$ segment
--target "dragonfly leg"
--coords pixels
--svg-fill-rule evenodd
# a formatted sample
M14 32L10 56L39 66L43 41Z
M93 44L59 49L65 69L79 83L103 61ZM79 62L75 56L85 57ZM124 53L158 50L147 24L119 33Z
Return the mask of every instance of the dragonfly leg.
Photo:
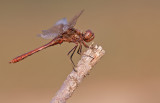
M81 42L77 52L79 55L82 55L81 51L82 53L82 45Z
M74 46L68 53L67 55L69 55L75 48ZM78 45L77 44L77 46L78 46Z
M68 56L72 52L71 56L70 56L71 63L73 64L73 70L76 72L78 71L75 69L75 65L72 59L73 56L78 46L78 43L76 43L76 45L68 52ZM72 51L73 51L73 52Z
M77 48L78 44L77 43L73 49L73 51L70 57L70 59L74 67L75 67L75 65L72 59L73 56Z
M85 47L88 48L90 47L83 41L84 42L82 42Z
M88 48L90 47L84 42L82 42L85 47ZM89 57L93 59L95 58L89 55L84 54L84 55Z

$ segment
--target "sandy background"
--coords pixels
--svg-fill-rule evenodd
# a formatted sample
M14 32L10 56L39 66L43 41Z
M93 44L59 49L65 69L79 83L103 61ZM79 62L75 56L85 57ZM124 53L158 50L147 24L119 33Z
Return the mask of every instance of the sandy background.
M85 31L85 30L90 29L94 32L96 36L94 40L95 44L101 45L106 50L106 54L94 68L90 75L86 78L68 101L68 103L160 103L160 0L56 0L5 0L1 0L0 7L0 83L0 103L49 103L67 76L72 70L69 58L66 54L75 44L64 43L61 45L54 46L40 52L16 64L9 64L8 62L15 57L27 52L49 42L51 40L46 40L36 37L37 34L41 33L41 31L50 27L58 20L65 17L69 20L77 13L84 8L85 10L84 14L79 19L75 28ZM80 55L74 55L74 61L76 62L80 59Z

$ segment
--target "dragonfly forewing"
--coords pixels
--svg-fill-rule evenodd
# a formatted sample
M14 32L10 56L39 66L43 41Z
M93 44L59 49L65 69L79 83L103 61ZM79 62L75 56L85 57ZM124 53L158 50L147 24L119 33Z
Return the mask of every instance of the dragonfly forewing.
M37 35L45 39L53 39L58 36L62 34L63 33L63 29L64 25L62 24L58 24L60 25L55 25L47 30L42 30L42 34Z
M65 32L69 29L73 28L75 25L77 21L77 20L84 11L83 9L82 11L73 17L69 23L68 23L66 18L62 18L61 20L57 21L55 25L47 30L42 30L42 34L37 35L45 39L53 39L57 37L58 36L59 36Z
M61 20L57 21L55 25L59 25L64 24L62 25L67 25L68 23L66 18L62 18Z
M78 19L84 11L85 10L81 10L81 12L74 16L68 24L69 29L70 28L73 28L75 26Z

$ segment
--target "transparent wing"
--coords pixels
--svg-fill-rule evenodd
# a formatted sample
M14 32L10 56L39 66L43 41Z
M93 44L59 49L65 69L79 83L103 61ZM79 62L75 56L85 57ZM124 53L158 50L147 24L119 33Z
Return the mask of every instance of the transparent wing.
M42 34L39 34L37 35L45 39L54 39L56 37L60 35L66 31L70 28L73 28L75 25L77 21L77 20L84 11L85 10L81 10L81 12L73 17L69 23L67 22L66 18L60 19L62 20L57 21L55 25L47 30L42 30Z
M85 10L81 10L81 12L74 16L68 24L68 28L73 28L75 25L77 21L77 20L81 15L84 11Z
M57 21L55 25L61 25L59 24L67 25L68 23L66 18L62 18L61 20Z
M64 31L64 29L63 29L65 25L67 25L68 24L66 18L64 18L56 22L56 24L52 27L47 30L42 30L42 34L39 34L37 35L45 39L53 39L58 36L62 34Z

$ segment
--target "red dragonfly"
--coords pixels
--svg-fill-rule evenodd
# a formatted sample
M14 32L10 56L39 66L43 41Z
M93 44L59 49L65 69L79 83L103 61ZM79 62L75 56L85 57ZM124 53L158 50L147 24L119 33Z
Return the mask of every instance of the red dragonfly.
M83 44L86 48L90 47L85 43L88 42L89 42L93 40L94 38L94 33L90 30L88 30L84 33L83 33L76 29L74 27L77 21L77 20L83 12L84 10L81 11L81 12L76 15L68 22L67 22L66 18L60 19L62 20L57 21L55 25L47 30L42 30L42 34L37 35L45 39L53 39L50 42L42 46L31 51L21 55L17 57L10 61L10 63L15 63L20 61L29 56L48 47L53 46L57 44L62 44L64 42L75 43L75 46L68 52L68 56L71 53L70 59L73 65L74 66L75 66L74 61L73 63L72 57L76 50L79 45L78 51L77 49L77 53L81 55L82 47Z

